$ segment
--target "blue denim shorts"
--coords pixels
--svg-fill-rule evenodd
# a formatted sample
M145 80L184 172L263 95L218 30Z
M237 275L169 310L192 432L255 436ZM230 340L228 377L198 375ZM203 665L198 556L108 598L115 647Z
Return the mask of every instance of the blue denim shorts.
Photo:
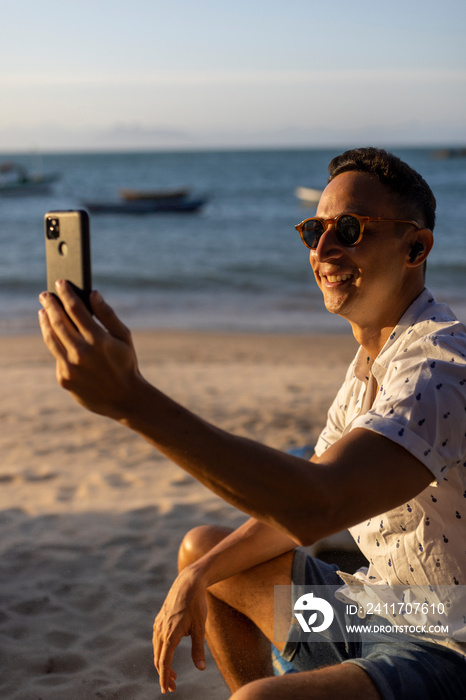
M350 663L358 665L367 672L384 700L466 700L466 660L460 654L436 644L418 641L413 638L405 637L384 642L383 637L373 641L358 641L350 639L337 642L326 641L309 643L293 641L289 638L296 639L296 626L292 625L281 657L292 664L297 671L308 671L339 663ZM292 572L292 601L299 596L298 587L308 585L339 586L343 583L336 573L338 566L326 563L312 557L298 549L295 553ZM335 615L342 617L340 627L344 628L344 606L335 610Z

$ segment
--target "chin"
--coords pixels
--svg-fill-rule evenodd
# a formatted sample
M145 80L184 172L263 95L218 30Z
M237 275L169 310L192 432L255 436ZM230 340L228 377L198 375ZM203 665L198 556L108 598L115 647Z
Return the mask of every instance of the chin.
M333 298L324 298L325 307L329 313L336 314L345 317L350 305L346 297L337 299Z

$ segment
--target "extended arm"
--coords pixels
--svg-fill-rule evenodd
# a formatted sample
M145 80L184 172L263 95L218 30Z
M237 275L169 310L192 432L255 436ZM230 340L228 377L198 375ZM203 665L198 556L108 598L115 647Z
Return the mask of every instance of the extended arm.
M45 310L40 316L44 340L56 359L58 381L86 408L113 418L140 434L164 454L229 503L294 539L298 544L307 544L403 503L426 487L432 478L426 467L401 447L387 439L363 429L354 430L329 449L323 456L312 463L241 437L230 434L208 423L173 401L146 382L139 372L130 333L96 292L92 296L93 308L101 327L65 283L57 290L73 325L53 296L46 293L40 296Z

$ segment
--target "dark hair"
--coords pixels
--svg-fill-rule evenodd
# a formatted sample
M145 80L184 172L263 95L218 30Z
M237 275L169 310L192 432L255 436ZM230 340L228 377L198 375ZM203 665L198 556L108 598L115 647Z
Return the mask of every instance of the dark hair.
M403 209L403 217L416 219L423 225L432 230L435 224L436 201L431 189L421 175L399 158L383 149L371 147L366 147L346 151L332 160L329 165L329 182L342 173L349 171L367 172L376 176L397 198Z

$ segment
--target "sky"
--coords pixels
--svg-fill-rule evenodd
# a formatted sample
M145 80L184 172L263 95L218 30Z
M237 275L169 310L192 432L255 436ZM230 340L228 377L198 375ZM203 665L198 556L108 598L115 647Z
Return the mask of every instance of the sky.
M462 0L282 0L14 0L0 0L0 151L126 150L235 147L320 147L372 143L376 145L466 145L466 2Z

